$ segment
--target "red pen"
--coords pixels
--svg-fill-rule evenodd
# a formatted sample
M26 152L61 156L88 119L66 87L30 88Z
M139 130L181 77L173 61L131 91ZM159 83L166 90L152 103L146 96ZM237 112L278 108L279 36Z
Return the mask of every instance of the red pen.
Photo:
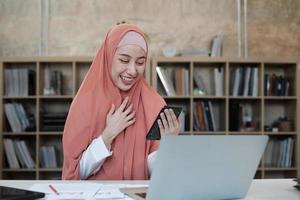
M58 191L51 185L49 185L49 188L57 195L59 195Z

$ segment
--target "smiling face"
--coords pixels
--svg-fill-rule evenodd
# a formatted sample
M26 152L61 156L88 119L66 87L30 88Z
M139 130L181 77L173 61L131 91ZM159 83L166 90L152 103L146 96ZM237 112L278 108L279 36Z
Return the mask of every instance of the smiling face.
M146 53L140 46L134 45L126 45L118 47L113 58L112 64L111 73L112 80L115 86L117 86L120 90L125 92L130 90L135 83L143 76L145 70L146 62Z

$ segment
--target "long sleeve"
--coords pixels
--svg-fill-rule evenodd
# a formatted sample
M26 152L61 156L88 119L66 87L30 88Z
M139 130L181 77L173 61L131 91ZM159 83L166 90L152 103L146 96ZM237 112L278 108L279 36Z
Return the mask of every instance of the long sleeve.
M100 170L100 169L106 158L112 155L112 152L109 151L103 141L102 137L100 136L92 141L92 142L84 152L80 160L80 179L82 180L87 179L90 175L95 173Z
M100 137L93 140L92 142L84 152L80 160L80 179L83 180L87 179L90 175L95 173L100 170L100 169L106 158L112 155L112 152L109 151L105 145L101 136ZM149 175L151 175L156 157L157 150L148 155L147 161L148 165L148 171Z
M151 172L152 173L156 158L157 154L157 151L155 151L149 154L147 159L148 167L148 172L149 176L151 176Z

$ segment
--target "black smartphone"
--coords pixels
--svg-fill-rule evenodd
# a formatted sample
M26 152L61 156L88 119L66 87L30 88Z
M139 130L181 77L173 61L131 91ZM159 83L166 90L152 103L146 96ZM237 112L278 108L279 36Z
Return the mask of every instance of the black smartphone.
M146 137L147 140L160 140L161 136L160 131L157 120L160 119L161 119L160 114L160 113L164 112L165 109L172 109L174 112L177 118L178 118L182 110L182 107L178 106L169 106L167 105L162 108L154 122L148 133Z

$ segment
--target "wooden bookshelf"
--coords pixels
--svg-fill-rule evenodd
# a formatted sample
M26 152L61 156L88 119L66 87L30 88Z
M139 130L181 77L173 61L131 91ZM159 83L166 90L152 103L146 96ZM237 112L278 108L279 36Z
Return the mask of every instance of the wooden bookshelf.
M273 140L282 141L290 137L294 142L292 158L292 162L290 166L283 167L267 165L267 159L271 159L270 154L276 158L271 161L277 160L276 155L272 150L268 150L272 154L265 152L257 171L255 178L291 178L300 177L300 152L299 119L298 115L299 111L299 62L296 60L280 59L246 58L231 58L221 57L217 58L205 57L157 57L152 59L152 69L151 78L153 87L162 95L168 104L174 104L183 106L186 113L185 120L185 131L179 134L188 135L267 135ZM211 101L213 114L215 119L215 129L211 130L197 130L196 125L195 119L200 119L195 117L194 110L198 109L195 103L199 101ZM285 96L278 96L265 94L265 74L275 74L279 77L285 77L290 82L289 93ZM247 74L247 66L249 69L249 73L257 74L257 79L255 81L257 86L256 91L251 88L251 93L249 93L250 89L246 85L248 92L241 90L247 94L234 94L234 85L235 75L237 68ZM247 105L247 109L251 111L251 120L250 127L243 127L239 126L237 131L232 128L235 122L230 115L231 109L233 109L235 104L242 105ZM165 70L166 76L172 77L171 83L176 91L176 95L167 95L165 88L156 70L157 66ZM188 76L179 79L188 83L188 95L181 95L182 93L178 91L175 82L179 78L175 76L179 68L183 68L188 70ZM215 92L214 69L223 70L221 87L223 94L216 96ZM280 130L276 129L277 125L274 124L277 118L288 116L288 121L292 121L291 127L283 130L282 125ZM203 85L205 85L205 89L197 89L197 85L193 78L196 72L201 75ZM199 125L202 120L197 120ZM270 127L271 130L265 129ZM252 91L255 91L255 96Z
M186 114L185 129L181 134L188 135L268 135L272 138L284 139L290 137L294 138L294 150L292 164L290 167L277 167L265 165L265 155L263 158L255 176L257 178L261 178L300 177L300 156L299 119L298 114L300 110L299 105L299 79L300 75L299 68L299 63L295 60L271 59L214 58L196 57L177 57L171 58L157 57L151 60L151 66L146 68L145 76L146 80L150 82L155 89L158 89L158 78L155 69L157 65L168 68L181 67L188 71L188 93L174 96L163 96L168 103L184 106ZM50 111L64 110L67 111L71 102L79 87L92 61L92 57L26 57L22 58L6 58L0 59L0 79L2 87L0 90L0 148L0 179L58 179L61 177L62 158L62 131L42 131L40 124L40 115L43 110ZM26 96L9 96L5 95L5 75L4 70L8 68L28 68L33 69L36 73L36 91L34 95ZM244 67L249 65L258 69L258 96L233 96L230 92L231 71L239 67ZM32 156L36 164L34 168L28 169L24 168L16 169L9 168L5 154L3 140L6 138L24 139L31 150ZM35 122L36 126L34 130L14 133L10 129L4 111L4 104L11 101L25 104L35 117ZM249 103L253 111L253 118L259 122L256 130L234 131L230 130L230 121L229 114L231 102L241 102ZM204 130L200 131L194 129L193 103L198 101L211 101L214 112L217 119L217 129L213 131ZM281 75L285 75L291 77L292 84L291 88L291 92L289 96L270 96L264 94L264 73L274 73ZM63 92L61 95L43 96L44 78L44 72L46 66L62 72L65 78L63 82ZM57 148L58 167L52 168L43 168L40 164L40 147L44 145L53 145ZM264 126L268 123L272 122L274 116L283 114L294 120L294 125L291 130L275 132L264 130ZM193 91L195 87L192 77L196 70L208 74L204 82L209 88L207 95L193 95ZM211 73L213 68L222 68L224 71L223 84L223 95L215 96L214 92L213 83L211 80Z
M0 95L0 128L1 132L0 137L0 179L34 179L38 180L49 179L60 179L61 177L63 159L62 142L62 130L56 131L44 131L41 126L41 112L54 112L68 111L73 98L78 90L92 62L93 57L15 57L13 58L4 58L0 59L0 80L1 84ZM16 95L6 95L5 86L5 69L20 69L22 68L29 69L35 71L35 93L31 95L20 96ZM9 168L4 148L4 138L24 140L26 143L32 157L35 162L35 168L21 168L15 169ZM27 111L34 115L35 129L30 131L13 132L6 118L4 106L8 102L16 102L26 106ZM46 69L62 72L62 93L58 95L44 95L45 71ZM42 167L41 164L40 150L42 146L50 146L55 146L57 162L57 167ZM151 68L149 62L145 72L145 79L150 83L150 76Z

